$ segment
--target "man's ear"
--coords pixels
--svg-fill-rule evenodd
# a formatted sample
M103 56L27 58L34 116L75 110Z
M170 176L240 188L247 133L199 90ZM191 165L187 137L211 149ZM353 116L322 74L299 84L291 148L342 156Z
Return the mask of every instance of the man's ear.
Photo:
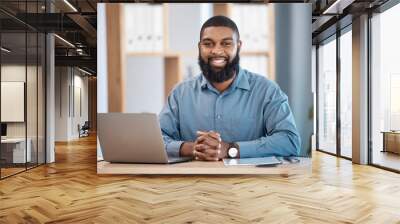
M238 49L240 49L242 45L242 41L240 40L238 40Z

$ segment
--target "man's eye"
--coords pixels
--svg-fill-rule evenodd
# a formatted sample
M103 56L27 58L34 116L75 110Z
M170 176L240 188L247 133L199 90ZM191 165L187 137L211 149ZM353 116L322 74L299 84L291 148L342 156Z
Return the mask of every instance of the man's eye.
M213 46L212 45L212 43L208 42L204 42L203 45L207 47Z
M221 44L224 46L228 46L226 47L231 46L232 43L228 42L225 42Z

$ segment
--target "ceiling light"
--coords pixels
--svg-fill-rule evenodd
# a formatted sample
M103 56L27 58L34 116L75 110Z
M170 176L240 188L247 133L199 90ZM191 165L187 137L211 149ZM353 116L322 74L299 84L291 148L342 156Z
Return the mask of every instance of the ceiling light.
M69 2L67 1L69 0L64 0L64 1L74 12L78 12L78 10Z
M337 0L327 8L322 14L342 14L344 9L355 1L356 0Z
M56 34L53 35L65 43L73 48L75 48L75 45L74 45L65 39L60 36Z
M83 49L79 48L77 48L76 51L78 54L79 55L83 55L84 54Z
M1 47L1 51L3 51L7 53L10 53L12 51L4 47Z
M78 71L79 70L84 73L90 76L92 76L92 74L87 71L82 69L78 67Z

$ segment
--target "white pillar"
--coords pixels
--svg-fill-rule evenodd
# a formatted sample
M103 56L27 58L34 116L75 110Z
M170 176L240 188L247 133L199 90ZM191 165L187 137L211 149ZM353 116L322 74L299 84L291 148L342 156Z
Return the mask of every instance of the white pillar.
M363 164L368 164L368 88L368 15L362 15L359 17L354 19L352 25L352 64L353 64L352 69L353 76L352 83L352 94L353 96L352 103L352 159L354 163Z
M51 163L55 161L55 146L54 142L55 130L55 55L54 51L55 51L54 34L47 34L46 39L46 59L47 63L46 72L46 163Z

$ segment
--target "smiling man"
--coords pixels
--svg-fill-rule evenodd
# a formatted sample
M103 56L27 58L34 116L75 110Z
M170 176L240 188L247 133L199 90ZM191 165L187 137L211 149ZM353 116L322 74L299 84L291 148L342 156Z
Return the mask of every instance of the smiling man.
M175 87L169 96L166 104L160 114L160 121L165 147L170 156L191 156L198 160L217 161L224 158L239 158L272 156L270 155L285 156L298 155L300 150L300 138L288 102L288 98L275 83L262 76L243 69L239 65L239 54L242 43L236 24L229 18L222 16L214 16L205 22L200 31L200 40L198 44L199 54L199 65L203 74L181 83Z

